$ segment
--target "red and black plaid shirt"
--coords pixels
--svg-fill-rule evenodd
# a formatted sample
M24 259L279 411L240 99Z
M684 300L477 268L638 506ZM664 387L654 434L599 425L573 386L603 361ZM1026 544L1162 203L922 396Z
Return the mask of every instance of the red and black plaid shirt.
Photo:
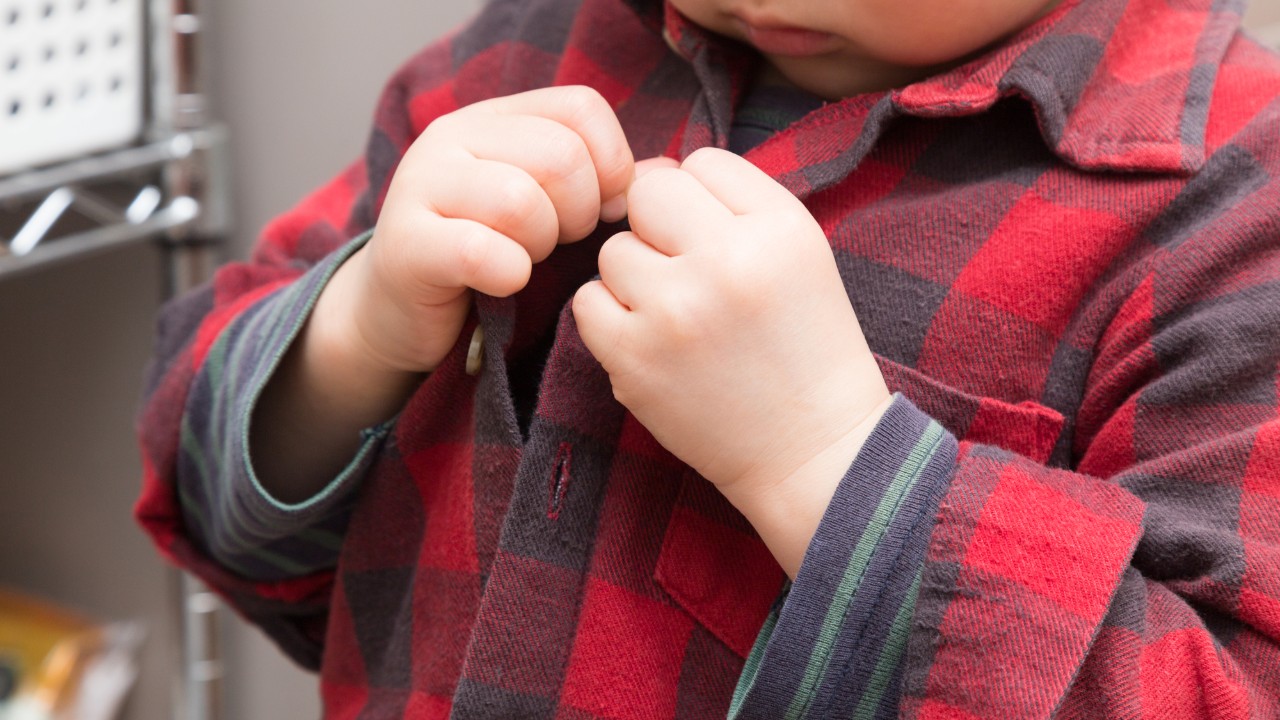
M213 438L235 451L240 427L209 426L223 363L239 367L230 330L280 292L295 292L372 224L399 156L432 119L471 102L552 84L590 84L614 105L638 157L724 145L754 58L646 0L509 0L492 3L471 26L411 60L386 89L365 158L268 228L251 261L224 267L210 287L167 309L141 427L147 475L137 514L166 556L196 571L303 663L320 669L328 717L704 717L725 713L756 634L762 639L733 712L745 717L875 715L896 705L907 718L1280 717L1280 142L1280 61L1237 33L1240 6L1203 0L1072 0L969 65L898 90L855 97L817 109L746 155L801 198L826 230L861 324L891 387L903 393L898 437L927 437L935 421L960 442L946 460L937 510L914 526L922 563L901 562L914 602L892 601L908 611L902 670L859 672L859 634L838 621L828 664L806 669L780 662L787 638L810 631L794 611L770 612L782 575L750 528L709 486L672 458L613 401L606 377L583 347L563 306L591 269L599 238L557 251L516 299L479 298L472 324L486 328L485 366L477 378L462 371L470 332L407 406L384 443L371 438L353 508L332 515L342 543L336 568L260 580L214 561L201 509L180 491ZM506 367L549 331L556 334L528 439L516 427ZM857 509L859 481L877 489L875 469L854 465L832 510ZM876 615L881 595L859 595L876 578L862 578L847 612ZM845 518L827 515L818 537L835 540ZM845 673L869 679L856 692L841 685ZM892 562L882 582L903 585ZM894 512L934 507L926 498Z

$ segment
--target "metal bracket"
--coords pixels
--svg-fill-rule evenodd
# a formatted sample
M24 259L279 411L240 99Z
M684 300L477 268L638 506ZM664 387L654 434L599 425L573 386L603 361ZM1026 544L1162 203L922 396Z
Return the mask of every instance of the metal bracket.
M229 221L222 190L225 178L215 176L225 164L226 130L216 127L193 132L178 133L160 141L0 179L0 279L133 242L166 237L172 242L181 242L183 238L218 237L226 231ZM189 181L180 189L165 176L176 172L176 166Z

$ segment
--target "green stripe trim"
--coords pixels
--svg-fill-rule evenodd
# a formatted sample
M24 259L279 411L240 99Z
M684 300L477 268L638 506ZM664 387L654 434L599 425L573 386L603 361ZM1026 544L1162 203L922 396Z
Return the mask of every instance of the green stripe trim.
M211 400L207 445L201 443L184 413L180 428L181 450L190 458L203 488L225 481L229 467L235 467L237 459L254 489L267 503L239 505L232 497L216 503L217 507L204 507L179 487L179 503L210 543L219 546L218 560L251 578L244 562L256 560L291 575L305 575L318 569L299 563L282 554L266 549L265 545L285 538L260 537L255 530L276 521L273 512L309 509L334 493L369 456L376 443L390 431L391 421L365 432L365 441L354 459L321 494L300 506L283 506L262 489L249 462L249 423L259 395L313 309L317 299L338 267L368 241L371 231L355 238L316 268L311 282L295 282L259 300L251 317L236 318L223 329L204 360L202 369ZM340 535L322 528L311 527L290 533L288 540L318 547L330 553L340 552L343 541ZM265 346L275 350L268 363L248 362L245 351ZM207 514L213 512L218 518L217 526L226 534L218 544L209 531ZM238 341L232 342L230 330L238 324ZM226 453L205 454L209 448L226 448ZM228 447L228 432L238 441ZM249 402L240 400L245 390Z
M917 572L912 585L900 606L867 688L852 716L853 720L872 720L879 706L905 651L916 606L923 571L921 567Z
M203 363L211 388L217 388L222 382L222 377L224 369L228 342L227 327L220 334L213 344L205 358Z
M202 447L196 438L190 425L188 417L184 414L180 432L182 450L190 461L194 464L201 486L208 487L210 475L207 459L204 455Z
M229 438L235 436L235 428L231 427L236 413L236 399L232 391L243 382L235 364L236 344L232 342L232 330L237 320L225 328L212 349L208 358L209 368L208 376L210 384L209 392L211 400L208 428L210 442L205 449L210 451L208 458L210 465L210 482L226 482L234 455L228 447Z
M736 718L749 691L754 685L758 675L768 641L772 636L778 620L779 610L773 610L767 617L746 660L740 679L735 689L727 717L731 720ZM790 587L789 583L783 592L784 598Z
M225 560L231 560L234 554L251 556L273 565L282 570L292 572L305 566L295 563L283 564L272 559L284 557L265 550L262 544L242 533L248 526L235 502L222 503L222 513L216 507L213 512L225 515L224 520L231 521L220 523L228 535L225 542L219 544L223 551L218 555ZM210 482L203 450L191 430L188 421L182 422L182 446L189 459L195 464L202 483L206 488ZM341 549L342 538L333 532L318 528L307 528L293 536L297 541L313 544L333 553ZM212 545L214 539L208 532L203 513L208 512L209 508L199 508L186 492L180 492L183 507L199 522L203 534Z
M241 339L233 350L229 363L230 372L234 374L224 395L233 393L236 426L235 435L242 439L241 455L247 458L249 453L248 440L252 409L271 375L290 345L282 341L283 336L292 330L288 310L300 297L296 283L263 298L256 314L248 319L241 333ZM263 347L277 349L275 356L267 368L257 362L245 362L244 355L252 349L256 350ZM251 506L246 510L252 518L260 523L269 518ZM250 403L245 406L236 389L248 386Z
M295 575L305 575L316 570L293 561L282 555L267 550L260 546L246 545L243 552L238 552L234 555L219 553L217 559L246 576L250 576L248 570L242 563L238 562L238 558L252 558L273 566L282 571ZM188 517L194 518L200 527L201 534L212 543L213 539L209 531L206 520L202 514L206 509L195 503L193 498L180 489L178 493L180 504Z
M931 421L905 460L887 489L857 544L828 610L803 677L785 717L789 720L800 719L812 698L814 689L825 669L848 607L860 584L873 554L902 502L916 482L944 436L944 432L936 422Z
M211 402L208 427L211 433L214 447L222 447L225 440L224 426L227 415L225 408L226 402L223 390L226 358L229 342L228 333L224 331L211 347L204 363L205 375L208 383ZM223 469L219 466L214 469L220 477Z

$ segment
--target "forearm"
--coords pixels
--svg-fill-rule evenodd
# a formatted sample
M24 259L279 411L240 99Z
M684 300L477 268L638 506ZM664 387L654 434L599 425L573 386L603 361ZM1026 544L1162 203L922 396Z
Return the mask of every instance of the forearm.
M353 267L349 262L337 271L318 300L315 309L257 400L250 427L250 457L262 488L283 504L295 504L315 495L341 471L362 444L361 431L392 418L422 380L423 374L389 369L373 361L340 329L347 319L341 314L348 311L338 300L348 289Z

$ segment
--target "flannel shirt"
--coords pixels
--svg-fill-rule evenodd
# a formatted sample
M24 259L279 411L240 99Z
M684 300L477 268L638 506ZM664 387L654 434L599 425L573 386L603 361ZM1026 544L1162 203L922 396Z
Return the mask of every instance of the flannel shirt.
M292 528L313 537L222 537L208 518L259 528L292 523L291 508L236 495L249 506L201 506L211 466L252 479L242 439L252 405L236 389L262 385L273 364L237 361L238 337L297 331L313 294L373 222L399 156L432 119L470 102L551 84L591 84L614 105L638 157L724 145L755 56L648 0L499 0L468 27L410 60L385 91L365 158L269 227L250 262L224 267L209 287L166 308L140 425L146 476L137 514L164 555L201 575L302 664L321 669L327 717L882 717L1280 717L1280 367L1280 153L1275 148L1280 62L1238 32L1239 4L1201 0L1073 0L960 68L896 90L826 104L745 155L804 201L826 231L865 334L898 398L844 478L791 588L747 523L705 482L668 454L612 398L606 377L579 340L564 302L591 271L603 235L556 251L515 299L480 298L458 345L390 427L371 429L358 458L313 505L328 503L325 527ZM507 367L548 331L555 337L528 437L515 425ZM341 543L335 568L287 568L289 545ZM482 371L468 376L464 357L475 326L486 331ZM261 567L231 567L236 558L273 558Z

